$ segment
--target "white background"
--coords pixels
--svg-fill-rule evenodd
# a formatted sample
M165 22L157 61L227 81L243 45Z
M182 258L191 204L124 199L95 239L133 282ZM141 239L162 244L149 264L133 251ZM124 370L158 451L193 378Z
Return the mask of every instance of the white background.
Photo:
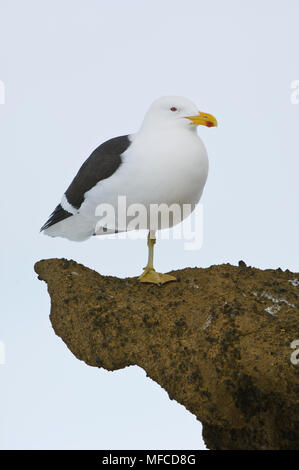
M0 78L5 84L5 104L0 105L1 204L0 340L5 344L6 363L0 366L0 447L8 449L88 449L190 449L203 448L200 423L182 406L170 400L164 390L145 376L144 370L133 367L113 373L90 367L78 361L54 333L48 318L50 305L46 285L37 280L32 266L38 259L56 257L71 258L102 273L123 277L139 275L147 256L145 241L93 239L81 244L39 235L39 229L53 210L81 164L96 146L108 138L137 131L149 104L159 96L174 94L188 97L202 110L214 114L220 123L217 129L201 128L200 133L209 152L210 173L202 201L204 206L204 244L200 251L184 251L183 241L159 241L156 251L157 268L163 271L191 266L206 266L228 262L236 265L239 258L256 267L299 270L298 247L299 144L298 139L299 105L291 104L291 81L299 79L299 30L298 26L299 4L296 0L207 1L191 0L112 1L90 0L0 0Z

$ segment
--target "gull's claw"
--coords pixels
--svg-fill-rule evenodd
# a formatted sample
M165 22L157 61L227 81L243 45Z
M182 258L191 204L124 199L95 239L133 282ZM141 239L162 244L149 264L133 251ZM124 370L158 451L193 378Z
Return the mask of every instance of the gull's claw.
M139 281L145 283L151 283L161 285L167 283L167 282L176 281L176 277L166 274L156 272L153 268L149 269L145 268L144 272L138 277Z

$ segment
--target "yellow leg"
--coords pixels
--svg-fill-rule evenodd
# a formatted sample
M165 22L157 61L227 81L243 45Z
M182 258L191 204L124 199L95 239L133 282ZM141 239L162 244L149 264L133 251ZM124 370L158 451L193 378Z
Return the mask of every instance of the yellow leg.
M172 281L176 281L175 277L167 274L157 273L154 268L153 263L154 246L156 242L155 233L150 231L148 235L147 246L148 244L148 261L147 265L144 269L144 271L139 278L140 282L159 284L163 284Z

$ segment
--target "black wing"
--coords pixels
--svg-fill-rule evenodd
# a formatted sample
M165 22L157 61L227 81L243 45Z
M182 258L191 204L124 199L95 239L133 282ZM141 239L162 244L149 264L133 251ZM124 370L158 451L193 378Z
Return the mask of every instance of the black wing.
M119 167L122 162L121 156L127 149L131 143L127 135L108 140L97 148L84 163L65 193L68 202L78 210L84 200L84 194L96 185L100 181L110 177Z
M66 199L75 209L79 209L84 199L85 193L95 186L100 181L110 177L119 167L122 162L121 156L131 144L128 135L125 136L115 137L103 143L96 149L93 152L83 164L65 193ZM41 229L41 231L73 215L69 212L63 209L61 205L59 204Z

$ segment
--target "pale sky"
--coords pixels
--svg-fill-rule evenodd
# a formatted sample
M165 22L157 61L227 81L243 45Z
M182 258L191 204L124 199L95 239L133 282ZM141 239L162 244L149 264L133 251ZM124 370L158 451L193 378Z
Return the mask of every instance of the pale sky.
M202 128L199 132L208 150L210 171L202 202L204 210L204 243L199 251L185 251L183 240L158 242L156 252L157 268L163 272L190 266L208 267L213 264L244 262L263 269L279 267L299 272L298 246L299 232L298 203L299 143L298 138L299 106L291 102L292 82L299 79L298 32L299 3L295 0L208 1L66 0L0 0L0 80L5 86L5 104L0 104L1 202L2 219L1 247L0 343L5 349L5 364L0 364L0 449L204 449L200 422L182 406L171 400L161 387L146 377L143 369L132 367L114 373L90 367L77 360L55 334L49 321L50 302L45 284L37 280L32 266L39 259L55 257L71 258L104 274L126 277L139 275L147 257L146 241L95 239L80 243L42 236L39 231L81 165L95 147L108 138L137 131L152 100L164 95L183 95L196 103L198 108L214 115L220 124L217 129Z

